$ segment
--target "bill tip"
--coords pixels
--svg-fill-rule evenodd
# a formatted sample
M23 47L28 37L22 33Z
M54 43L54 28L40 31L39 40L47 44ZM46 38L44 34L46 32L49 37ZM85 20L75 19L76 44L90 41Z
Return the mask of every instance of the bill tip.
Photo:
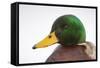
M32 47L32 49L36 49L36 47Z

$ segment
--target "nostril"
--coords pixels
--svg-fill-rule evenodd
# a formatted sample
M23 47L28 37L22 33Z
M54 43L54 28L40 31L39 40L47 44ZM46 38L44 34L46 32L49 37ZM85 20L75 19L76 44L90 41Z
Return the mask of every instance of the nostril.
M49 38L53 37L51 36L50 34Z

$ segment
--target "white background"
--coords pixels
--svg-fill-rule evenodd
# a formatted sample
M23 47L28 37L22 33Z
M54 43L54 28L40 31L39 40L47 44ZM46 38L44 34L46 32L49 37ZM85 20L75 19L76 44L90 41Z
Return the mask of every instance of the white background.
M16 67L10 64L10 5L11 3L17 1L15 0L2 0L0 3L0 68L16 68ZM71 68L75 67L80 68L88 68L86 67L91 68L99 68L100 64L99 65L100 61L96 62L92 62L76 63L70 63L60 64L44 65L27 66L26 67L24 66L18 68L62 68L60 67L67 68L65 67ZM82 5L93 6L93 5L98 6L99 9L100 7L100 1L98 0L72 0L74 1L68 0L49 0L51 1L43 0L33 0L35 1L29 0L18 0L20 1L33 2L46 3L50 3L63 4L78 5ZM100 51L100 47L98 45L98 52ZM98 59L100 55L100 54L99 52L98 55ZM100 31L98 31L98 32L100 36ZM97 40L100 40L99 35L98 37L99 39ZM98 19L99 17L99 13L98 14ZM100 29L100 27L97 28ZM100 10L98 11L99 12L100 12ZM99 23L97 24L100 25ZM99 19L98 23L99 21L100 21Z
M86 40L95 44L96 46L95 41L95 34L96 30L95 32L96 20L96 9L87 8L65 7L49 6L32 5L26 5L20 4L19 9L19 60L20 64L23 63L38 63L42 62L42 63L46 61L46 60L53 52L56 46L60 44L56 44L46 48L34 49L33 51L32 47L44 38L50 33L51 29L52 26L55 20L59 17L63 15L66 15L71 14L77 16L82 22L86 30Z

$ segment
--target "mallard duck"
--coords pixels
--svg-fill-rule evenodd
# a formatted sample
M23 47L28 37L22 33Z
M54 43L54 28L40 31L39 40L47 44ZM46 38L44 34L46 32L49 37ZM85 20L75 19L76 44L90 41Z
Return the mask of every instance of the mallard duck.
M55 20L55 21L52 27L50 34L45 38L34 46L33 45L33 49L42 48L50 46L56 43L62 44L60 45L64 47L76 45L78 45L82 44L83 46L83 43L86 43L86 44L84 44L85 45L87 49L85 51L86 53L90 55L90 54L93 49L92 47L91 49L91 45L87 45L87 43L86 40L86 32L84 26L78 17L77 17L73 15L65 15L61 16Z

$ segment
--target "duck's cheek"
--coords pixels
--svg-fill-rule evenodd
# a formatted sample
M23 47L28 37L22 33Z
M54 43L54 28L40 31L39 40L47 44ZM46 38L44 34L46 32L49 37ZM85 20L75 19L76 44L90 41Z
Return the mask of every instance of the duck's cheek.
M57 37L59 41L58 43L63 44L62 32L61 32L57 34Z
M60 37L62 32L63 32L63 29L59 27L55 30L57 37Z
M59 43L60 41L60 44L65 45L70 45L72 40L70 39L71 35L70 32L69 34L67 30L64 30L61 34L59 38L60 39Z

